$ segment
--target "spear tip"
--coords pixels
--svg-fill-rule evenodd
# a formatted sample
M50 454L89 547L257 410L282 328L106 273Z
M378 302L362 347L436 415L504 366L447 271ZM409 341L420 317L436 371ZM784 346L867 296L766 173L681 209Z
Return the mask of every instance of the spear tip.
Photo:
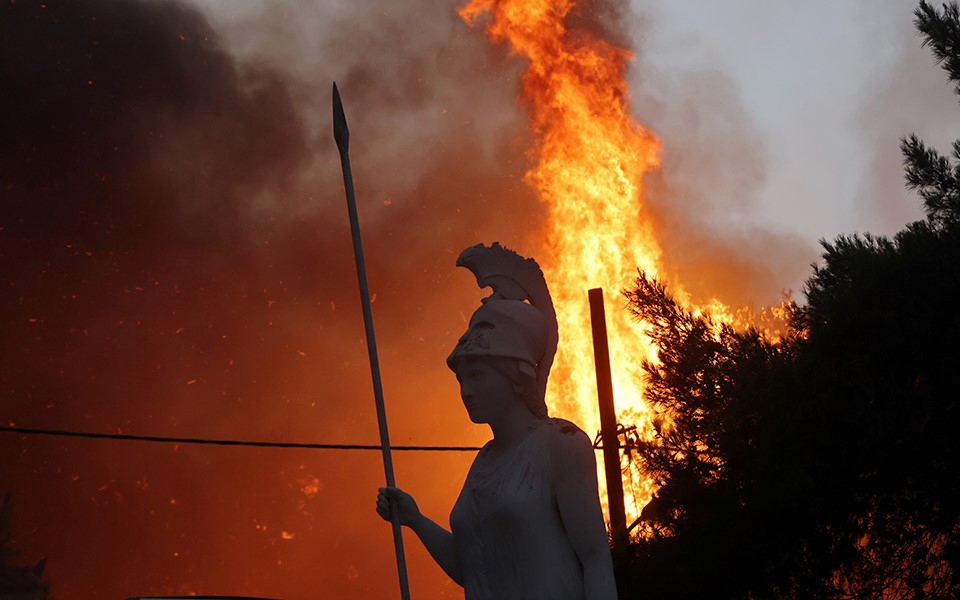
M343 107L336 83L334 81L332 94L333 96L333 124L334 136L339 152L343 154L348 152L349 140L349 132Z

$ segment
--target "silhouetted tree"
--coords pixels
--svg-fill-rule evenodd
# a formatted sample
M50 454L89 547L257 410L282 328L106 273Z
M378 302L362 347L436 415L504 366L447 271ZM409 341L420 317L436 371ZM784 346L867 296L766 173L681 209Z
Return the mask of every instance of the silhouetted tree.
M12 543L12 529L10 515L11 502L9 493L6 493L0 506L0 600L46 600L49 596L48 584L43 580L43 573L46 563L46 559L40 560L36 565L27 567L15 566L13 559L17 555Z
M684 311L659 283L641 274L627 297L636 316L649 324L660 361L646 364L647 398L663 415L655 439L638 448L639 461L661 487L643 515L643 538L635 543L631 568L620 571L626 593L663 598L960 598L960 309L960 141L954 144L954 159L945 158L912 135L902 141L907 183L923 197L926 219L909 225L891 239L868 235L843 236L823 246L822 260L805 286L806 305L792 307L789 332L774 342L755 330L738 331ZM922 1L916 11L916 26L960 91L960 11L954 2L937 11Z
M953 160L928 147L913 134L900 141L905 158L906 177L909 187L917 190L924 201L924 207L929 221L936 226L960 220L960 152L960 140L953 142ZM930 48L937 63L943 67L954 86L954 92L960 96L960 6L955 2L944 5L942 14L922 0L915 12L915 25L924 37L923 45Z

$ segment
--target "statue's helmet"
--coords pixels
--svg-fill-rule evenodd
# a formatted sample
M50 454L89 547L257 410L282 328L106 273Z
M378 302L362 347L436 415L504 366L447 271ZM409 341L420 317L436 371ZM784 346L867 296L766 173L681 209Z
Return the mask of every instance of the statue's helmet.
M456 373L459 361L465 357L497 357L515 359L519 362L521 370L536 379L538 368L543 360L548 344L548 327L542 312L523 300L491 298L479 307L472 316L468 327L447 359L447 365Z
M514 359L521 374L533 384L524 387L523 398L535 415L548 416L545 401L547 381L557 346L558 330L555 310L541 269L534 259L524 257L496 242L488 247L481 244L465 249L458 258L457 265L468 268L475 276L479 287L492 287L493 293L482 300L482 304L472 315L467 329L447 359L448 366L456 373L460 361L467 357L484 357Z

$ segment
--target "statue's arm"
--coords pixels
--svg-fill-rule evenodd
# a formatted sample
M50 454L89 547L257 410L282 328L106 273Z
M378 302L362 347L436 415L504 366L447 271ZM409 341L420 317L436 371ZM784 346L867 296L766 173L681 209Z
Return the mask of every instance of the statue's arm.
M416 533L434 560L455 583L462 586L463 582L461 565L453 534L432 520L421 514L418 519L408 526Z
M453 581L462 586L462 571L453 534L422 514L412 496L398 488L380 488L377 501L377 513L386 521L390 521L393 507L399 510L400 524L408 527L414 531L435 561Z
M599 500L595 454L591 443L583 432L561 434L555 463L554 480L558 506L565 530L583 568L585 593L585 600L617 600L617 593L606 529Z

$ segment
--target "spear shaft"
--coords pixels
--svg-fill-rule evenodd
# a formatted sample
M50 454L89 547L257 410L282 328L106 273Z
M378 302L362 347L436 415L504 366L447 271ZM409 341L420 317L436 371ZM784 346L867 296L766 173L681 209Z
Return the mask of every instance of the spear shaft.
M337 85L333 83L333 113L334 135L340 155L359 286L368 351L375 398L383 462L387 486L395 488L395 483L380 372L374 329L372 311L361 242L359 222L348 150L349 144L349 132ZM402 600L410 599L399 514L397 510L391 510L391 521Z

